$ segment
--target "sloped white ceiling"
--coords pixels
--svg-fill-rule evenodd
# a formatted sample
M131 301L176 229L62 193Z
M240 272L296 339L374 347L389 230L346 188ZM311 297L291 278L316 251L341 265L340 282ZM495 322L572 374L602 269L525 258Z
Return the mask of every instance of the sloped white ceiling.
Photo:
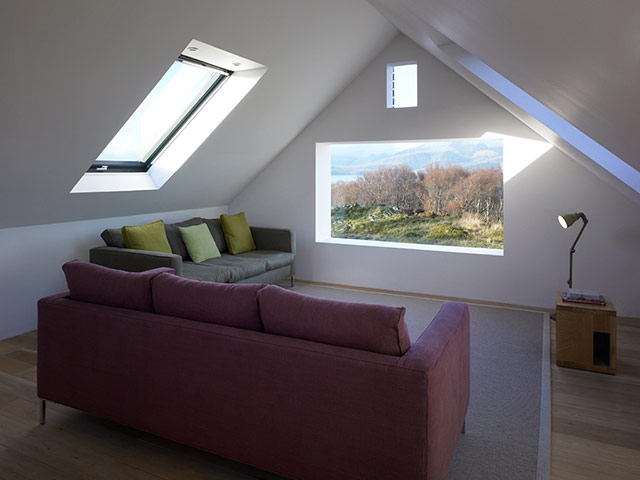
M437 35L442 34L505 77L635 169L640 171L640 96L638 90L640 77L640 3L632 1L538 0L534 2L506 0L369 0L405 34L422 46L443 41Z
M0 71L0 206L0 228L225 205L313 119L397 33L396 29L365 0L184 0L177 2L150 0L3 0L0 12L0 49L3 65ZM190 40L194 38L266 65L269 69L260 82L184 166L160 191L70 195L69 191Z

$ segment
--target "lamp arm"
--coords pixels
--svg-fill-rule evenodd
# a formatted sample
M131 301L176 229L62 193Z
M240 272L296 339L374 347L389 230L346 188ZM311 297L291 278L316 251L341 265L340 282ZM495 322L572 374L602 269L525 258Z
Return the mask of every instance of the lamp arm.
M587 224L588 220L585 214L580 212L579 216L583 221L583 225L570 249L570 257L569 274L569 278L568 283L570 290L572 287L572 273L573 255L575 252L575 247Z
M580 230L574 242L571 247L570 251L571 251L575 252L575 247L585 228L588 222L588 220L584 214L580 214L581 219L582 217L583 223L582 227Z

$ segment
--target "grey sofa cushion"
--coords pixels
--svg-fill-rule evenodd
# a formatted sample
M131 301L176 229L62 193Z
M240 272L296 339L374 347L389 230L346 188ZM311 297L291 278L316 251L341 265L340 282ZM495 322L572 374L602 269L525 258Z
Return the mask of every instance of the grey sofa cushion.
M113 228L109 229L105 229L101 234L101 236L107 246L110 247L126 248L121 228Z
M169 244L173 253L181 256L183 260L190 260L189 254L178 227L186 227L196 225L203 223L203 219L199 217L194 217L194 218L181 222L170 224L165 224L165 230Z
M255 250L253 251L247 252L235 255L234 258L243 258L261 260L265 262L267 271L272 270L292 264L295 259L295 254L272 250Z
M188 261L183 262L182 276L193 280L225 283L229 283L232 275L231 269L230 269L223 265L213 267L209 266L204 267L202 263L196 263Z
M211 233L218 248L221 253L227 252L228 250L224 234L221 225L220 218L210 219L203 218L203 220L207 225Z
M226 253L219 257L214 259L210 259L196 264L192 262L184 262L183 267L182 276L196 280L204 281L225 282L229 282L234 283L244 279L264 273L267 269L266 261L255 258L242 258L237 255L231 255Z

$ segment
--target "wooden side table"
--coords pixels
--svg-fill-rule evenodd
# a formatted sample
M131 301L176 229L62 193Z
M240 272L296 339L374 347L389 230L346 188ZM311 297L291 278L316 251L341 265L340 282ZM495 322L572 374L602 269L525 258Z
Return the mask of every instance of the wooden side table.
M616 310L609 297L605 297L606 306L566 302L562 300L561 291L556 293L556 364L560 366L611 374L616 374Z

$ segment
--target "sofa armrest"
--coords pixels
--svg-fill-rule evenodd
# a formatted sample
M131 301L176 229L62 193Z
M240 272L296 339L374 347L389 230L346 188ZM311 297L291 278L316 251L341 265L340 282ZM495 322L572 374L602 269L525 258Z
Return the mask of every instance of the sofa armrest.
M428 327L401 359L401 363L406 367L425 372L427 380L427 437L428 441L427 456L427 478L445 478L460 434L464 424L470 396L470 323L468 306L460 302L445 302Z
M296 246L294 230L277 228L257 227L251 226L250 229L257 249L264 250L273 250L287 252L295 254Z
M175 270L176 275L182 275L182 257L176 254L114 247L109 247L103 246L90 249L90 262L96 264L111 268L134 272L143 271L161 267L169 267Z

